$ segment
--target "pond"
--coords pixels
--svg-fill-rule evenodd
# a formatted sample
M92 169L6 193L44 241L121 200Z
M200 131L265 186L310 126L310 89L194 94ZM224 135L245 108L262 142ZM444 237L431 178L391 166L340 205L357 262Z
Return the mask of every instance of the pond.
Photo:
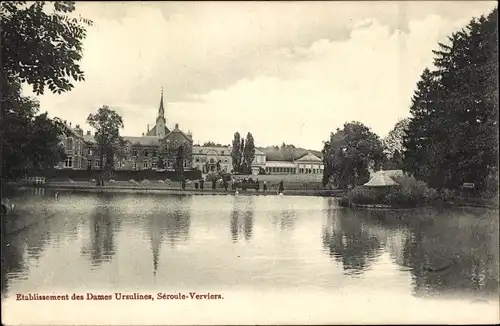
M375 211L340 208L334 198L287 196L189 196L59 193L57 199L48 191L12 199L23 218L46 217L27 229L8 236L2 242L2 290L4 323L55 324L200 324L228 323L239 324L272 323L423 323L498 322L499 276L498 211L478 209L427 209L396 211ZM31 295L31 299L38 295L81 295L87 297L110 295L112 300L71 300L65 301L17 300ZM151 300L118 300L115 293L139 297L151 295Z

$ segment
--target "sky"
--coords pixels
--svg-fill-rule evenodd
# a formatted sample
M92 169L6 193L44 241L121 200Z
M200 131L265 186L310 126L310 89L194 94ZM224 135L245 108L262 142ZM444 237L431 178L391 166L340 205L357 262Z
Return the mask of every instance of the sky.
M92 130L85 122L88 115L106 104L123 117L125 127L120 133L125 136L139 136L155 123L163 86L167 125L170 129L178 122L180 130L192 132L195 144L210 141L225 144L231 143L235 132L245 135L251 132L258 147L285 143L312 149L321 149L331 133L348 121L361 121L381 137L385 137L398 120L408 116L412 96L422 71L433 64L433 50L453 32L465 26L471 18L490 13L497 2L464 1L426 2L360 2L283 2L76 2L76 12L94 23L87 31L81 67L85 74L86 81L77 83L72 91L61 95L46 94L38 97L42 110L87 130ZM24 87L25 95L34 96L30 87Z

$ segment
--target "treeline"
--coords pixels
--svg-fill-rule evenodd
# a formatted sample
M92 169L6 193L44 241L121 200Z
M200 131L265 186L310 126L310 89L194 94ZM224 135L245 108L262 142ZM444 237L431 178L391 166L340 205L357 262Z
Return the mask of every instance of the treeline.
M278 145L265 147L258 147L258 149L266 154L266 160L273 161L293 161L298 159L302 157L310 152L315 155L321 158L322 156L321 151L304 149L305 148L296 147L292 144L287 144L283 143L279 147Z
M439 49L435 51L434 69L424 69L413 98L410 110L411 116L398 122L386 138L382 140L367 127L358 122L346 123L342 129L337 129L324 144L323 157L325 166L323 182L341 188L353 187L368 182L370 169L401 169L434 188L457 189L465 183L473 183L478 190L497 192L498 182L498 23L497 8L488 15L473 20L463 29L453 34L448 38L449 44L438 43Z

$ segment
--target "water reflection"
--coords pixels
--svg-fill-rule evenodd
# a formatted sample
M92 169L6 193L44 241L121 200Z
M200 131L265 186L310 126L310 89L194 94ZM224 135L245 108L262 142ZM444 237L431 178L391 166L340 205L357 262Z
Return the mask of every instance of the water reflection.
M230 227L231 237L233 242L237 242L241 237L242 232L246 241L249 241L251 239L253 231L253 220L255 207L254 206L254 201L253 196L243 196L239 197L234 197L233 203L233 207L231 215Z
M26 269L26 265L24 261L24 246L20 237L16 237L7 242L2 239L1 266L0 264L1 272L1 288L2 296L7 290L9 285L9 281L18 277L23 274Z
M498 220L498 212L485 210L451 210L439 211L427 210L389 211L356 211L357 218L369 229L382 227L393 232L392 238L378 239L388 242L386 248L390 253L395 262L404 270L410 271L412 278L413 293L417 296L447 296L459 293L463 295L497 295L499 287Z
M337 261L341 263L346 274L360 274L369 268L374 261L379 256L382 245L381 239L364 230L362 224L350 210L340 208L329 210L327 224L323 229L322 235L323 245L328 251L329 255Z
M114 197L107 194L100 194L92 209L89 219L88 225L89 231L89 244L84 246L80 252L84 255L88 255L92 266L98 266L105 262L109 262L116 253L115 242L115 237L120 226L120 220L117 215L114 205Z
M191 209L191 197L187 196L177 196L169 204L166 211L161 206L148 212L145 218L145 226L146 232L150 241L153 260L153 274L156 275L159 266L160 254L162 244L165 239L169 242L172 248L175 248L176 243L186 241L189 237L189 233Z

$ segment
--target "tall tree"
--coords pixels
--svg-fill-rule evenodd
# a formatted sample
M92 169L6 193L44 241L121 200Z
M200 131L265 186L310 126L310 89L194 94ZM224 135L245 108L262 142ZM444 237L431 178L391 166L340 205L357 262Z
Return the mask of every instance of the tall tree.
M403 169L403 162L402 158L403 146L403 140L410 122L410 118L405 118L399 120L394 127L382 141L384 148L384 154L387 156L384 158L383 169L386 170L399 169Z
M180 179L182 179L184 171L184 167L185 151L186 151L183 145L180 145L177 149L175 167L175 169L178 174Z
M404 161L406 170L435 187L457 188L464 182L473 182L480 188L484 187L488 175L498 170L498 54L498 16L496 8L489 15L474 19L463 29L448 37L450 45L439 43L439 50L434 51L436 69L432 72L426 69L417 87L411 109L412 116L405 141Z
M243 152L243 159L245 163L246 169L245 173L246 172L251 174L251 169L253 161L255 157L255 147L253 135L249 132L248 131L246 138L246 140Z
M2 66L0 70L0 111L2 178L15 178L30 171L30 166L38 166L43 160L48 167L61 158L61 149L55 146L61 133L56 122L48 118L46 114L38 115L39 107L38 102L23 96L21 92L21 83L30 84L36 94L43 94L46 85L53 94L68 91L73 88L72 80L81 81L85 77L78 64L83 52L82 42L85 37L85 25L90 26L92 22L83 18L75 19L68 17L75 9L74 2L60 1L51 3L47 2L3 1L0 5L0 22L1 56ZM26 144L31 144L29 151Z
M89 115L86 122L96 130L94 138L96 146L97 154L99 158L100 166L101 171L113 169L114 167L114 158L120 147L123 141L120 135L119 131L124 128L122 117L117 113L106 105L98 109L97 113Z
M243 138L241 139L240 148L240 155L238 160L239 162L239 167L238 172L246 172L247 168L246 163L244 159L244 157L245 139Z
M336 187L341 188L345 188L362 184L368 181L369 177L369 168L377 169L382 161L383 157L383 146L378 136L360 122L353 122L349 123L345 123L343 129L337 129L337 133L332 133L329 141L325 142L323 152L323 158L325 167L324 171L323 180L324 185L331 182Z
M240 148L240 136L239 132L235 132L232 144L231 156L232 160L233 170L235 172L239 172L240 167L241 163L241 153L243 149L244 148Z

